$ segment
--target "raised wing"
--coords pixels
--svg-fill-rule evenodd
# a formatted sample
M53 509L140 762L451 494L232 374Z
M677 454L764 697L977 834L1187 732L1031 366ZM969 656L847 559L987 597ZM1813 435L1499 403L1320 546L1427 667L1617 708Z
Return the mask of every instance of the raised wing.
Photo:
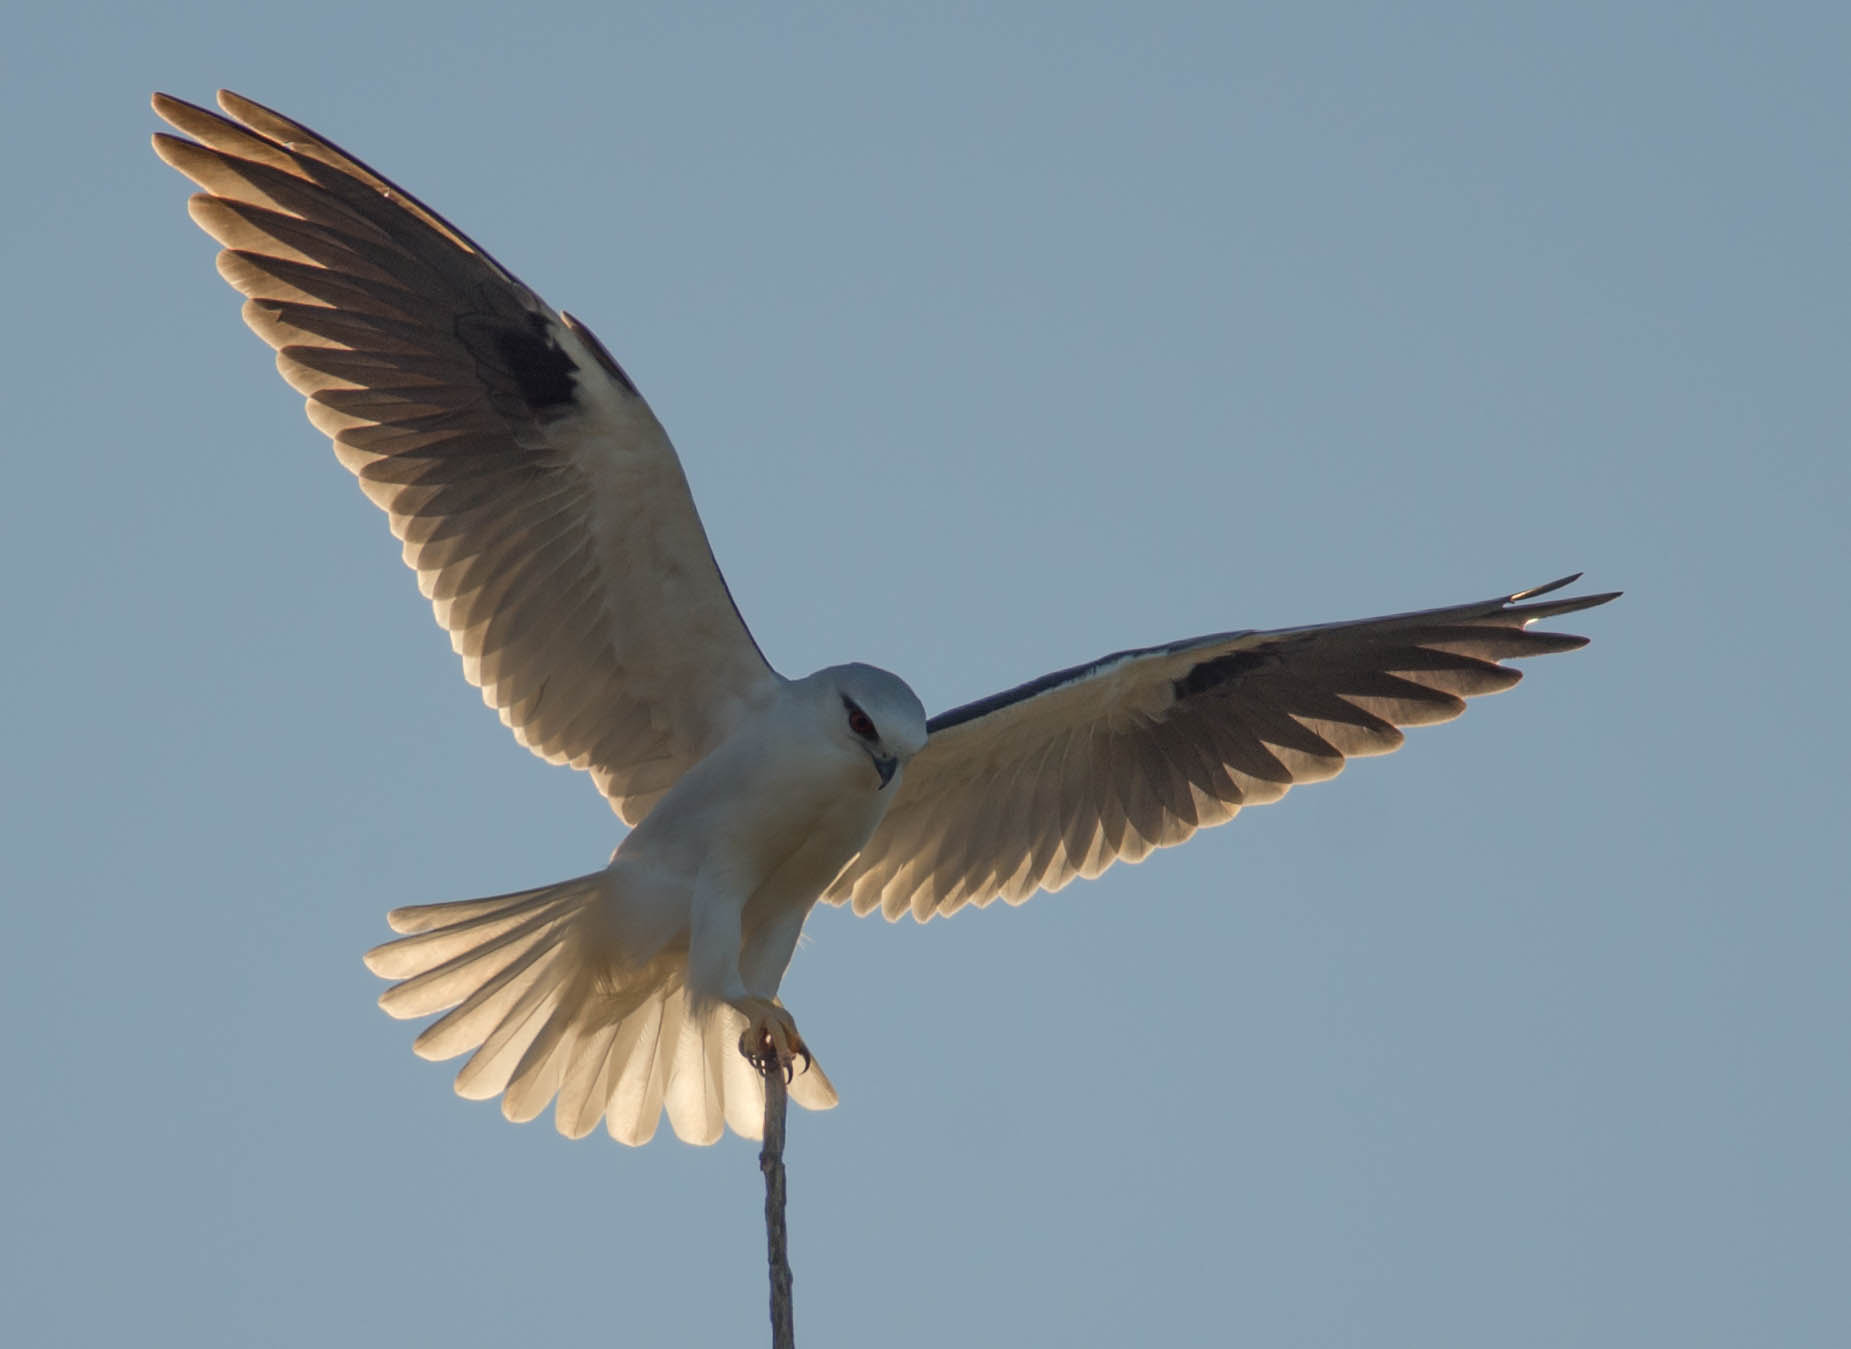
M878 909L890 920L910 911L920 921L1000 897L1012 904L1100 873L1117 860L1135 861L1233 817L1243 806L1275 802L1294 784L1334 777L1349 757L1389 753L1404 741L1399 727L1446 721L1460 714L1466 698L1507 689L1522 676L1498 661L1579 648L1587 638L1527 631L1530 622L1606 603L1618 593L1526 603L1578 580L1574 577L1476 604L1315 627L1221 634L1110 655L933 717L927 746L906 765L898 796L874 836L823 897L862 914Z
M438 214L316 134L251 101L221 91L219 105L238 122L161 94L153 108L191 141L157 133L156 153L206 190L190 200L191 218L220 243L219 272L246 297L244 320L278 351L277 366L369 497L383 509L471 680L520 742L545 759L587 770L623 817L633 823L775 683L720 577L673 446L632 383L590 331L544 302Z

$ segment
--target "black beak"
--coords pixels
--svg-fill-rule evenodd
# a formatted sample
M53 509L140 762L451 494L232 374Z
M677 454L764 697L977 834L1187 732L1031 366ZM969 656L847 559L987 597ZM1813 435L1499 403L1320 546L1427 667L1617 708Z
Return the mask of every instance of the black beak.
M880 789L884 790L890 783L899 766L899 760L895 757L885 757L871 756L880 779Z

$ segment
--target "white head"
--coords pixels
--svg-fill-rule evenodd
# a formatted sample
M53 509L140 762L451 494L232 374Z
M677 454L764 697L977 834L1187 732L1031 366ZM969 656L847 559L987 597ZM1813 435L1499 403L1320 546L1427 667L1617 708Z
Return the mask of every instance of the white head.
M833 740L868 757L881 789L888 787L898 769L925 744L927 737L926 715L920 701L903 680L888 672L866 664L854 663L821 669L804 682L814 685L826 726Z

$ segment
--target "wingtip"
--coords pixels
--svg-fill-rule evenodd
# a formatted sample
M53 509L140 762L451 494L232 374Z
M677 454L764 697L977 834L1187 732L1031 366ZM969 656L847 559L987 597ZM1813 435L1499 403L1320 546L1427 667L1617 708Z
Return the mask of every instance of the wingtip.
M161 91L155 91L150 98L150 107L166 121L175 122L176 118L185 119L189 114L194 115L216 116L209 109L177 96Z
M1559 590L1579 580L1584 573L1577 572L1553 581L1511 594L1507 598L1507 602L1515 603L1527 600Z
M150 107L160 118L170 126L182 129L190 114L204 113L203 109L198 108L184 100L160 91L155 91L150 98Z
M1567 597L1538 604L1525 603L1555 592L1577 581L1584 574L1578 572L1552 582L1509 595L1502 603L1507 610L1522 606L1525 626L1540 619L1593 608L1610 602L1624 593L1618 590L1585 596Z
M150 144L156 156L169 166L184 172L179 162L192 142L183 140L167 132L154 132L150 138Z
M1621 596L1624 592L1618 590L1610 592L1604 592L1586 596L1575 597L1557 602L1564 604L1572 603L1577 610L1592 608L1608 603Z
M315 134L297 122L266 105L232 90L221 88L216 95L217 106L228 116L243 126L263 135L277 137L279 128L291 138L319 139Z

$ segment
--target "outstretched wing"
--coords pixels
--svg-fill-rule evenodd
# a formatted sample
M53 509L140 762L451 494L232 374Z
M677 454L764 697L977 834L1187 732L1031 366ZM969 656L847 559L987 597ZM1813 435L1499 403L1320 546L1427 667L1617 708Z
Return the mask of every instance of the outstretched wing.
M726 591L671 443L630 380L588 329L544 302L438 214L316 134L243 97L221 92L219 104L235 121L161 94L153 108L191 141L157 133L156 153L206 190L190 200L191 218L220 243L219 272L246 297L244 320L278 351L277 366L369 497L383 509L471 680L521 743L545 759L587 770L623 817L632 823L776 681Z
M1498 661L1579 648L1586 638L1527 631L1529 622L1607 603L1616 593L1528 603L1579 578L1574 577L1482 603L1308 628L1218 634L1119 654L1053 674L931 719L928 744L907 764L897 798L874 836L823 897L862 914L878 909L891 920L909 911L920 921L1000 897L1013 904L1185 840L1198 829L1223 823L1244 807L1277 801L1292 785L1334 777L1349 757L1389 753L1403 742L1399 727L1446 721L1464 710L1464 699L1509 688L1522 676Z

